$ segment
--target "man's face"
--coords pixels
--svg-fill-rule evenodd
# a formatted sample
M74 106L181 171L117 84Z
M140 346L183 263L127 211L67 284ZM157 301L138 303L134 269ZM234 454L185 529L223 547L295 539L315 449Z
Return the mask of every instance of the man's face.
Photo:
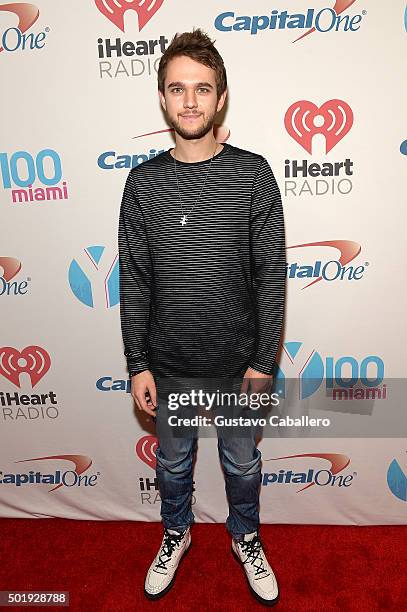
M161 103L173 128L182 138L189 140L201 138L212 129L216 114L223 107L226 96L226 91L217 99L215 71L208 67L185 56L174 57L168 64L165 82L165 94L159 93Z

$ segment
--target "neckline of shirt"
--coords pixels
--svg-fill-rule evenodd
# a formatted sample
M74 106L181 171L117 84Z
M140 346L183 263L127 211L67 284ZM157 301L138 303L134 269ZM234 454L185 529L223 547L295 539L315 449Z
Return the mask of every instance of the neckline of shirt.
M205 164L211 161L211 158L194 162L185 162L177 159L176 162L181 165L188 166L193 166L193 167ZM222 150L213 157L213 161L224 155L229 149L230 145L227 143L221 143L223 146ZM174 147L172 147L166 151L167 156L169 161L174 162L174 158L171 154L170 151L174 149Z

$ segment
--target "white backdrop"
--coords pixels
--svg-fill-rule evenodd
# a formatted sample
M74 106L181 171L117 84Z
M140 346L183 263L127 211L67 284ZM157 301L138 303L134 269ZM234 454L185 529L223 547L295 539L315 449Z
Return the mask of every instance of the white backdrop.
M268 157L283 195L288 248L287 306L280 373L301 378L316 358L323 386L331 365L346 378L351 370L389 378L404 377L406 296L401 265L405 257L405 98L400 91L400 77L405 71L403 1L392 2L391 10L378 0L336 1L329 1L245 2L241 1L192 3L185 0L136 2L111 0L58 2L37 0L36 4L0 3L2 118L0 151L2 244L0 256L2 331L0 357L0 516L159 520L159 498L153 472L155 442L153 424L136 413L130 396L120 328L118 296L117 224L121 197L128 169L174 144L158 102L155 68L163 49L175 33L202 27L214 40L227 66L230 99L217 138ZM263 439L259 446L263 454L262 521L276 523L375 524L406 523L407 479L406 438ZM201 440L195 474L195 513L197 521L224 521L227 509L215 438ZM286 473L306 473L314 484L303 490ZM303 167L296 178L284 172L295 164ZM375 403L374 411L386 411L386 399ZM312 23L319 27L299 40ZM327 280L344 270L344 279ZM338 401L337 413L347 408Z

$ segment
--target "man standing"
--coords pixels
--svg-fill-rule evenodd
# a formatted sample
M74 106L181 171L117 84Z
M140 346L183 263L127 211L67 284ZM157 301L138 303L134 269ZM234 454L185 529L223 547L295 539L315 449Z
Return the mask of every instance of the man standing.
M160 60L158 72L158 91L161 104L175 133L175 147L130 170L125 184L119 220L120 289L121 326L134 399L138 408L158 420L156 377L243 377L242 391L260 392L270 385L281 334L285 297L285 250L284 221L280 193L272 171L266 159L260 155L226 143L217 143L213 131L216 113L224 106L227 93L226 73L222 58L207 35L199 29L176 35ZM232 551L244 568L252 594L263 603L271 606L278 601L278 585L259 538L259 493L261 474L261 455L252 436L239 440L218 438L219 456L224 470L229 509L226 525L232 537ZM144 590L147 597L156 599L164 595L173 584L179 563L191 542L192 462L196 440L160 436L158 427L157 472L164 532L161 546L147 573Z

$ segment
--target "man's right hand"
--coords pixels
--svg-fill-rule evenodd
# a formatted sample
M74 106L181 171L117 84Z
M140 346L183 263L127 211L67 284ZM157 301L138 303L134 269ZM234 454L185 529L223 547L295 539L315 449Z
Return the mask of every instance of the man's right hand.
M155 381L151 371L149 370L145 370L137 374L133 375L131 379L131 394L136 404L137 408L144 411L152 416L155 416L155 411L157 407L157 394Z

